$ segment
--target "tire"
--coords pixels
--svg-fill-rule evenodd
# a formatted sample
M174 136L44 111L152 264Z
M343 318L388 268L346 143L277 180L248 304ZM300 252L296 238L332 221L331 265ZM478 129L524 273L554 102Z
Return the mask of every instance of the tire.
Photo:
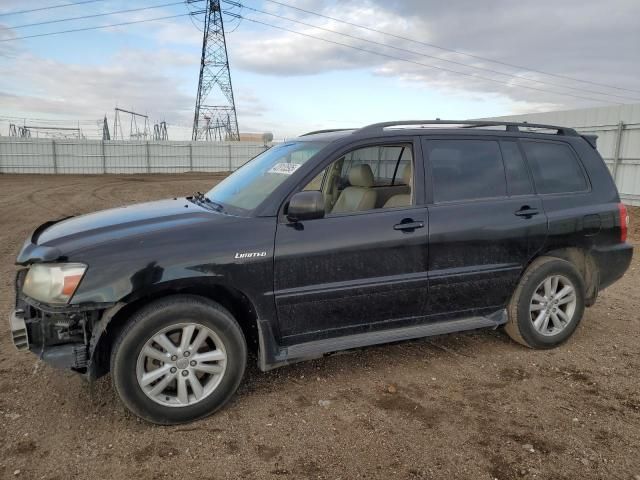
M513 295L508 307L508 320L505 326L506 333L515 341L531 348L540 349L548 349L560 345L570 337L578 326L583 316L585 305L585 290L584 281L577 269L570 262L554 257L539 257L525 271ZM546 281L551 281L551 290L545 290ZM571 300L572 293L564 287L572 287L575 301ZM556 294L545 295L546 292L553 291L554 285Z
M236 391L243 377L247 356L246 342L242 330L231 314L219 304L201 297L188 295L176 295L152 302L135 313L120 333L112 349L111 370L114 387L124 404L132 413L150 422L164 425L185 423L208 416L223 406Z

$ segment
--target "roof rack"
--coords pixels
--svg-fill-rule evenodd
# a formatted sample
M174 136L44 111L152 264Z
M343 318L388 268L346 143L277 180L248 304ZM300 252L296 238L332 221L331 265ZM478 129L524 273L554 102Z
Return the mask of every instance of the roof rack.
M556 130L558 135L571 136L580 136L574 129L560 126L530 123L526 122L510 122L487 120L438 120L413 120L384 122L368 125L357 130L357 133L361 133L377 131L381 131L389 127L398 127L415 125L416 129L429 128L428 126L441 125L458 125L462 128L477 128L499 126L505 126L507 131L516 132L520 132L520 127Z
M327 133L342 131L353 130L358 130L355 128L338 128L334 129L325 129L308 132L301 135L299 137L312 135L316 134Z

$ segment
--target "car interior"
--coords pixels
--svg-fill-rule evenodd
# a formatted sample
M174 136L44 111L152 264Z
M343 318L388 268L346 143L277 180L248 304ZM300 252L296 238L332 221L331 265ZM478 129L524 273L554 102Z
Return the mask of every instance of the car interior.
M321 172L306 186L304 190L317 190L323 193L325 201L325 211L332 214L365 211L382 208L394 208L411 205L413 196L413 157L410 145L385 145L357 149L341 157Z

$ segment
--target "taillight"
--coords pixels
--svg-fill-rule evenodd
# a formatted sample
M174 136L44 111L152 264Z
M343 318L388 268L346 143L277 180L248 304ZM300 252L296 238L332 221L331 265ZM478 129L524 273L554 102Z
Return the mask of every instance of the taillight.
M618 207L620 216L620 240L622 243L626 242L629 223L630 221L626 206L622 203L619 203Z

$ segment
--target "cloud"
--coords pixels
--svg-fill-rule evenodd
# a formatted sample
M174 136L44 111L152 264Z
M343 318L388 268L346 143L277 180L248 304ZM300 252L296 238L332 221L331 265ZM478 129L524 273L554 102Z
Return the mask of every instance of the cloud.
M24 54L2 68L4 79L20 79L20 83L0 81L3 110L35 112L46 114L59 114L63 111L66 116L83 118L112 110L116 105L146 113L153 117L187 120L193 104L193 93L182 91L171 75L172 68L184 65L187 60L185 55L175 51L161 50L151 53L133 50L117 52L111 60L100 66L68 63L40 57L34 54Z
M332 42L354 44L349 38L306 26L247 11L242 15L302 33L303 35L265 27L257 27L246 19L244 25L252 25L245 30L240 29L234 36L230 48L235 66L252 72L275 75L312 75L331 71L360 69L383 64L385 59L355 50L349 49ZM365 6L347 5L339 10L324 10L329 15L333 15L348 21L358 21L378 24L380 28L387 28L393 31L406 22L400 15L393 15L381 21L374 8L366 3ZM314 18L286 9L268 8L271 12L345 34L355 34L352 27L339 22ZM366 32L357 32L357 35L373 39L376 35ZM324 38L330 41L326 42L304 36L307 35ZM359 45L368 48L366 44ZM315 8L311 5L307 8Z
M5 41L7 40L15 38L17 34L5 25L0 24L0 58L14 58L21 49L19 45L14 41Z
M308 34L434 66L472 74L467 76L359 51L245 21L227 37L238 112L243 130L281 130L287 128L276 116L296 117L293 108L282 108L287 92L274 91L267 96L252 91L255 74L274 76L306 76L355 71L361 82L363 73L388 79L398 89L381 92L389 98L407 99L423 92L454 102L465 109L474 104L498 104L503 111L512 113L604 105L593 100L575 98L568 95L604 98L589 92L579 92L483 71L446 62L450 60L548 82L639 98L640 94L546 76L524 68L511 67L380 34L266 2L251 2L250 6L319 26L419 53L401 52L238 8L232 9L242 15ZM640 64L638 60L640 4L639 0L618 0L614 2L585 2L581 0L518 2L511 0L461 0L452 3L433 0L296 0L295 6L405 37L533 69L639 90ZM56 49L55 37L42 38L40 42L0 42L0 103L3 115L50 116L73 118L98 117L118 106L148 113L152 118L188 128L192 120L202 35L186 17L95 32L95 37L78 36L88 42L81 51ZM105 24L187 12L182 6L113 17ZM344 84L329 83L330 94L350 99L349 92L360 87L343 74ZM0 11L24 9L24 0L3 0ZM108 6L93 5L98 11L128 8L128 2L116 0ZM112 43L117 49L110 57L93 56L92 45L97 45L96 51L111 51ZM542 90L557 90L565 94L553 94L517 86L523 83ZM0 24L0 39L15 35ZM225 26L232 30L237 22L225 19ZM302 108L315 109L311 98ZM481 75L507 84L480 79ZM51 4L39 1L32 8ZM48 10L37 14L47 18ZM613 101L633 101L608 97Z
M253 92L248 88L243 88L240 92L235 94L234 99L235 100L237 113L239 117L263 117L269 110L260 97Z
M370 0L364 1L346 0L336 4L307 0L303 8L393 34L508 63L600 83L636 89L640 68L637 56L640 34L637 21L640 16L640 1L622 0L613 4L605 2L584 2L580 0L527 2L463 0L454 4L432 0ZM253 72L274 75L311 75L335 70L369 69L376 74L399 78L405 84L434 88L444 93L496 94L517 104L525 102L536 108L548 108L605 104L593 99L607 99L613 102L631 102L635 100L597 95L595 91L640 99L640 95L545 75L521 68L494 63L383 35L282 7L269 7L270 11L333 30L437 57L435 59L378 46L251 12L244 12L247 16L309 34L430 65L472 74L467 76L377 56L266 27L257 32L247 29L231 49L237 67ZM520 79L449 63L445 59L524 77ZM572 91L562 85L593 91ZM544 84L526 80L527 78L549 83ZM499 82L479 79L479 75ZM517 85L530 85L531 90Z

